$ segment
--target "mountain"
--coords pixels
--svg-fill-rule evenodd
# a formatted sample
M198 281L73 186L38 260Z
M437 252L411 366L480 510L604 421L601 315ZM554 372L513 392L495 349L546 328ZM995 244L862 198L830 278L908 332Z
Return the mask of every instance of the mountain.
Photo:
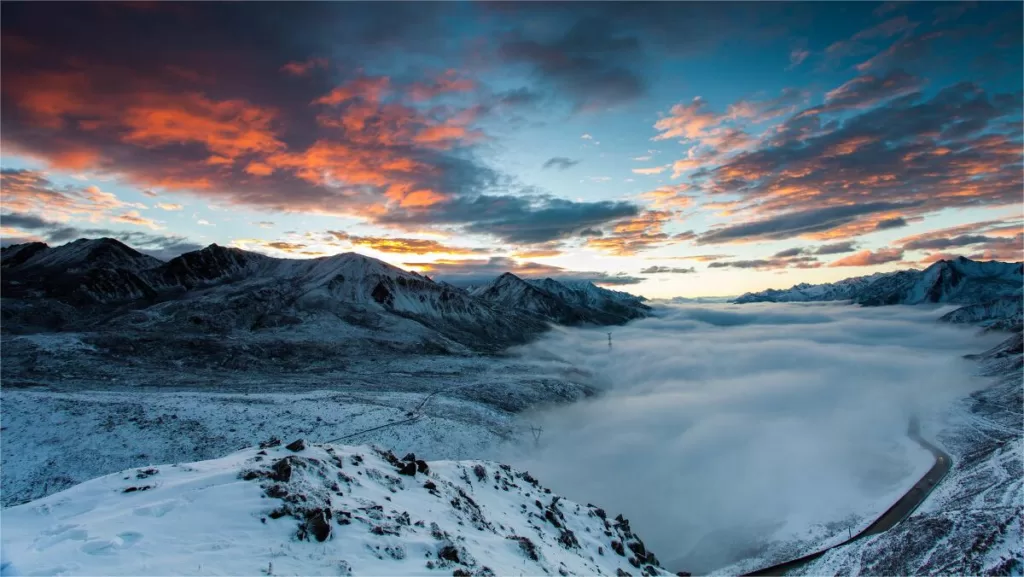
M848 300L867 306L877 306L895 304L950 303L971 303L986 302L1005 297L1021 296L1024 280L1021 263L1007 263L996 261L981 262L959 257L952 260L938 261L922 271L914 269L849 278L838 282L815 285L802 284L783 290L772 289L743 295L733 301L739 304L757 302L794 302Z
M1024 300L1014 296L1008 296L986 302L964 306L940 317L939 321L961 324L973 324L981 326L986 330L1019 331L1024 323Z
M470 295L507 308L529 311L557 324L570 325L593 324L620 324L636 318L646 316L650 308L643 304L641 298L625 293L600 288L588 282L561 282L548 278L540 280L524 280L511 273L505 273L490 283L472 289Z
M43 243L31 243L4 248L0 265L3 269L2 289L5 297L44 297L61 299L76 304L90 304L151 298L157 293L140 274L163 264L160 260L141 253L114 239L101 238L97 239L82 239L53 248Z
M487 461L422 461L411 454L402 459L382 450L338 445L308 445L300 440L283 448L278 440L209 461L131 469L91 480L42 499L4 510L4 574L52 574L74 567L74 573L123 575L204 573L247 575L302 574L409 575L433 573L463 575L669 575L620 514L613 520L602 509L565 500L527 473Z
M788 289L770 289L755 293L747 293L731 301L737 304L757 302L799 302L845 300L853 299L857 293L876 281L889 275L884 273L876 273L871 275L849 278L834 283L816 284L800 283Z
M101 329L156 331L164 335L227 334L236 331L268 331L318 334L320 339L381 338L390 343L417 343L442 351L467 347L480 350L495 350L526 341L548 328L548 322L567 324L619 324L645 315L649 309L638 297L584 283L565 285L549 279L528 282L508 274L473 293L353 252L314 259L283 259L214 244L162 262L111 239L80 240L53 249L41 243L17 245L3 249L4 330Z

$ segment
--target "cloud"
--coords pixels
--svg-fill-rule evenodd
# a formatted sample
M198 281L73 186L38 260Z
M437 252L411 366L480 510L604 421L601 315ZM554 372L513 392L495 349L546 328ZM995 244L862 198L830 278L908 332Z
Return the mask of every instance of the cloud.
M311 58L303 62L293 61L287 63L280 68L282 72L295 76L303 76L309 73L315 69L324 69L328 67L329 62L324 58Z
M441 254L462 255L487 254L491 250L483 248L471 248L452 246L430 239L363 236L351 235L345 232L330 230L326 232L333 240L346 242L353 246L369 248L380 252L394 254Z
M586 203L554 198L534 198L518 196L481 195L475 198L459 198L439 203L428 210L409 210L399 214L391 213L378 218L378 223L407 225L450 224L463 226L466 231L476 234L489 235L511 244L535 244L570 238L585 230L637 215L639 211L636 205L626 202L603 201Z
M975 84L961 83L943 88L927 99L918 91L883 102L867 110L856 109L842 120L822 120L813 108L795 114L756 145L715 164L705 164L691 176L694 193L726 196L735 203L732 213L749 221L706 234L705 241L740 239L750 232L749 238L849 238L885 229L950 207L1007 206L1019 203L1019 191L1024 185L1020 170L1020 140L1018 107L1005 104L1002 96L989 94ZM848 106L865 100L864 85L833 93L833 101ZM850 92L863 92L855 99Z
M825 532L820 539L845 539L847 522L864 524L887 509L899 494L933 464L933 457L906 437L908 419L916 413L927 426L958 399L988 384L962 356L992 347L1003 338L935 321L943 311L904 307L864 308L818 303L811 305L729 305L665 306L658 316L615 328L613 349L608 349L604 329L576 329L550 333L518 353L536 369L554 376L582 368L584 382L603 391L590 400L536 411L523 419L543 429L538 445L505 449L493 457L531 472L562 495L623 513L665 566L705 574L740 559L767 543L805 540L808 527ZM787 467L775 466L784 455ZM796 525L779 519L800 520Z
M723 254L704 254L700 255L679 256L669 257L661 257L676 260L694 260L700 262L712 262L714 261L733 257L733 255Z
M640 51L640 43L637 37L619 34L609 22L602 18L584 18L579 20L560 36L543 40L534 39L523 36L506 40L498 48L499 55L508 63L528 65L536 79L562 93L572 101L575 110L594 110L615 106L637 99L647 91L646 81L631 66Z
M830 267L850 267L871 266L894 262L902 260L904 251L897 248L884 248L874 251L868 250L864 250L840 259L829 264Z
M801 48L791 50L789 57L790 64L786 69L794 69L804 62L811 54L808 50Z
M766 219L713 229L697 238L697 244L712 244L734 242L749 242L757 240L773 240L784 239L805 234L831 230L852 222L865 215L903 209L908 206L886 202L853 204L785 213Z
M546 169L551 168L556 168L560 170L565 170L578 164L582 161L572 159L565 157L552 157L543 164L542 168Z
M134 210L111 216L109 220L147 227L154 230L158 230L163 228L163 226L155 220L143 216L137 211Z
M183 209L183 205L175 203L165 203L161 202L154 205L154 206L160 209L167 211L179 211Z
M842 85L826 93L824 105L806 110L802 114L810 114L829 113L852 109L867 109L881 102L903 95L912 93L920 89L924 84L923 80L896 68L887 72L881 76L864 75L853 78Z
M931 261L950 256L949 249L970 248L965 256L976 259L989 260L1019 261L1024 259L1024 224L1019 220L989 220L948 227L902 238L894 242L904 250L943 251L929 254L924 260Z
M663 166L652 167L646 168L636 168L632 169L632 173L643 175L655 175L660 174L668 169L671 165L665 165Z
M137 231L125 231L100 228L80 228L48 220L31 214L12 212L0 213L0 226L31 233L23 236L34 236L52 244L60 244L81 238L97 238L104 237L117 239L143 252L164 260L170 259L183 253L200 249L202 246L178 235L160 235Z
M216 226L215 224L205 219L200 219L196 221L196 225L197 224L204 226Z
M268 229L273 227L276 223L269 221L260 221L251 223L252 225L257 226L261 228Z
M655 266L653 265L640 271L640 274L663 274L667 273L678 274L687 274L696 272L696 269L692 267L688 268L677 268L662 266Z
M815 258L807 256L781 256L777 255L769 259L761 259L730 261L721 261L711 262L707 268L732 268L766 270L792 268L806 269L811 268L818 268L823 265ZM792 251L782 251L787 253Z
M44 172L25 169L6 169L0 169L0 188L3 192L3 203L6 210L21 212L31 212L62 220L80 218L92 221L105 220L120 220L112 211L132 208L145 208L144 205L124 202L112 193L101 190L98 186L92 185L83 187L73 186L59 186L49 180ZM137 210L122 214L131 214L138 215Z
M895 217L878 221L875 225L875 230L886 230L908 226L908 223L906 219L902 217Z
M781 258L797 256L804 253L805 249L801 248L792 248L776 253L773 257Z
M816 255L827 255L838 254L856 251L856 243L849 241L846 242L842 242L830 244L822 245L816 248L812 253Z
M658 210L648 210L631 219L623 220L614 224L611 229L598 237L590 237L585 241L587 247L617 255L624 256L632 255L642 251L672 244L673 240L663 229L673 216L673 212Z
M556 280L589 281L599 285L627 285L641 283L644 279L630 276L624 273L614 274L603 272L590 272L570 270L551 265L496 256L485 259L461 259L457 260L441 259L430 262L404 262L404 266L417 268L424 274L459 285L473 285L489 282L506 272L510 272L522 278L552 278Z
M3 67L4 149L60 169L85 169L110 175L154 194L170 192L199 196L219 204L293 213L340 215L386 226L435 227L472 234L490 229L503 202L513 207L511 218L544 219L576 211L581 229L636 213L636 209L624 203L564 203L480 162L475 147L485 139L480 120L503 106L537 101L538 93L529 86L499 94L451 70L433 75L367 73L372 63L390 60L407 50L419 56L435 55L452 38L439 19L452 17L445 7L355 9L344 5L300 8L286 17L270 4L248 12L233 6L189 6L177 11L139 11L121 6L101 8L81 5L60 17L98 35L58 34L46 12L28 5L6 20L4 38L17 36L35 50ZM127 52L105 38L122 38L125 30L147 30L146 39ZM325 67L321 54L332 54L332 75L315 73ZM465 209L483 207L484 223Z

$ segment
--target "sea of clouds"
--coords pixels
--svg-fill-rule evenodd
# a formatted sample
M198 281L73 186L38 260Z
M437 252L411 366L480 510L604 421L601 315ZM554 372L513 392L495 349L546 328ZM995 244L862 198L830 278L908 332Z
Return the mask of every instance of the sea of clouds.
M538 444L499 457L529 470L568 498L602 505L611 513L622 512L669 569L705 572L763 552L767 542L828 537L824 523L846 523L855 531L886 509L932 464L932 456L905 436L911 415L920 415L925 434L936 429L942 415L957 399L987 383L961 355L982 351L1002 340L1000 335L979 335L977 329L935 322L948 308L890 306L875 308L830 303L733 305L715 304L660 306L655 317L608 329L559 329L520 351L543 371L564 372L568 366L584 369L603 393L585 401L536 412L524 418L543 428ZM613 344L609 346L606 331L612 330Z

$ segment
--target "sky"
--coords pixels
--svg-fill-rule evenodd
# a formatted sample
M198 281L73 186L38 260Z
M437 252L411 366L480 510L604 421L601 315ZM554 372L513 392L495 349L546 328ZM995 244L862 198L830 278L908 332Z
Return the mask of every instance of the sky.
M1 235L5 245L35 239L58 245L77 238L109 236L164 259L214 243L290 258L310 258L354 251L449 282L475 285L508 270L525 277L584 279L649 297L726 295L926 265L951 256L1018 261L1022 259L1022 77L1022 7L1021 3L700 3L148 3L80 2L54 10L44 3L4 3L0 28Z

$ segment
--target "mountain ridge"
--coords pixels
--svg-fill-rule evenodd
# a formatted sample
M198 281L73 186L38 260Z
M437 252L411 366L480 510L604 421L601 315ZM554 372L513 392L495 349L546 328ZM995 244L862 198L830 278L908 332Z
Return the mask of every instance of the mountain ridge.
M518 286L532 297L521 300L502 298L496 293L476 294L355 252L310 259L284 259L215 244L161 262L113 239L83 239L55 247L36 242L3 248L3 293L8 308L3 319L16 325L46 301L48 308L71 306L77 313L62 312L62 318L75 317L69 324L80 325L85 318L92 324L131 328L224 333L236 330L282 329L310 322L329 327L332 323L375 331L422 333L420 329L408 326L408 320L437 334L442 347L449 348L449 341L474 348L495 349L525 341L546 330L550 324L619 324L645 316L650 310L639 297L585 283L563 284L551 279L529 282L507 272L494 281L505 287ZM97 319L97 310L104 313L102 321Z
M936 303L973 304L992 301L1004 297L1021 295L1024 266L1021 262L1011 263L996 261L975 261L962 256L955 259L938 261L923 270L911 269L850 278L835 282L812 285L802 283L787 289L772 289L744 294L732 301L737 304L760 302L808 302L846 300L865 306L879 306L895 304L915 304Z

